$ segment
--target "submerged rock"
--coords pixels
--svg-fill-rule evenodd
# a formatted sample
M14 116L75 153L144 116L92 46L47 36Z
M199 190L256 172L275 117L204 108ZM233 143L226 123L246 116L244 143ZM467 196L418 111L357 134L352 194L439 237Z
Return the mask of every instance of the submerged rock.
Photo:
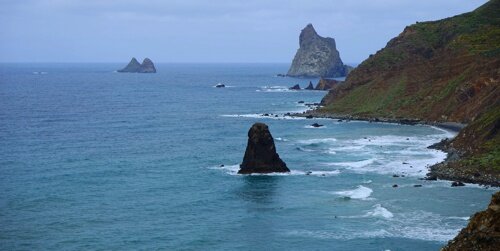
M262 123L255 123L248 132L248 142L243 161L238 172L240 174L262 173L283 172L290 172L285 163L280 158L276 151L276 150L273 138L266 124Z
M456 182L452 182L451 187L465 186L465 184L464 183L459 181L454 181Z
M341 77L346 76L348 72L351 68L344 65L336 48L336 44L333 38L319 36L316 32L312 24L308 24L301 32L299 39L300 46L294 58L291 66L286 76L299 77Z
M301 90L300 85L298 84L295 85L289 88L291 90Z
M317 123L313 123L311 126L316 128L324 126L322 125Z
M145 58L142 63L142 64L139 63L135 57L134 57L125 68L121 69L116 72L127 73L156 73L156 69L153 63L149 58Z
M494 251L499 249L500 245L500 192L496 192L492 197L491 201L487 209L477 213L472 216L467 227L461 230L459 234L444 247L441 251L454 251L471 250Z

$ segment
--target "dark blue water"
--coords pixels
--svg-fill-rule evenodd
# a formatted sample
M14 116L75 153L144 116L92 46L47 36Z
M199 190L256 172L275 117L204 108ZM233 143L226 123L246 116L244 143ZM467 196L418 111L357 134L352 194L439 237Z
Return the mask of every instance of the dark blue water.
M0 73L0 250L11 250L313 250L437 250L466 225L468 216L486 207L493 190L472 185L451 189L449 181L425 182L417 179L425 175L426 166L442 160L445 154L425 147L454 133L431 127L325 120L283 119L282 113L307 109L296 101L318 102L325 93L316 91L287 91L286 87L296 84L306 85L309 80L274 77L278 73L286 72L288 65L272 64L159 64L157 74L121 74L112 72L123 66L115 64L1 64ZM235 174L243 156L249 127L256 121L267 122L275 139L280 156L293 171L287 175L243 176ZM262 113L278 114L277 118L261 117ZM310 128L313 122L324 124L323 128ZM213 88L216 83L225 83L227 88ZM405 177L393 178L394 173Z

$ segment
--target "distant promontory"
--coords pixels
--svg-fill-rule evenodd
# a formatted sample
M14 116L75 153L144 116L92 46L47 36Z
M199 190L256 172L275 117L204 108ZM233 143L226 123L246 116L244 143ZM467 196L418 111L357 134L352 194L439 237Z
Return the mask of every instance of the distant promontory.
M317 34L312 24L308 24L301 32L299 40L300 47L297 51L287 75L293 77L324 77L329 78L346 76L352 67L343 64L338 51L336 48L336 43L334 39L329 37L322 37Z
M118 72L125 73L156 73L156 69L153 63L149 58L145 58L142 63L142 64L139 63L135 57L134 56L126 67L120 70L118 70Z

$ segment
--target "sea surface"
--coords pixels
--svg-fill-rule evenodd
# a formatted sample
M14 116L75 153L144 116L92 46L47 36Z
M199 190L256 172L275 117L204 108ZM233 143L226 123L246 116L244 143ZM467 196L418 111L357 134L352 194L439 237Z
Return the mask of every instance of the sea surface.
M495 190L474 185L452 188L449 181L423 181L428 165L444 160L445 153L425 147L456 133L433 127L316 119L291 119L282 116L286 113L303 111L308 108L297 101L319 102L326 93L321 91L290 91L286 88L299 83L303 88L310 80L315 84L318 80L275 77L277 73L286 73L287 64L157 64L158 74L115 73L123 64L0 64L0 250L437 250L456 235L473 213L485 208ZM269 124L279 154L291 170L290 174L236 175L245 150L248 130L255 121ZM315 122L325 125L319 129L309 126ZM214 88L217 83L224 83L227 88ZM273 114L264 118L263 113Z

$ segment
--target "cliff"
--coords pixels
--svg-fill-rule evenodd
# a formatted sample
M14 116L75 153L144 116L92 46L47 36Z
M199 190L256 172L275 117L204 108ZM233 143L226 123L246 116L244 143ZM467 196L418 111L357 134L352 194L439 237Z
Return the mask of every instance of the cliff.
M336 48L335 39L327 37L325 38L318 35L315 30L312 24L308 24L301 32L299 39L300 47L296 53L291 66L286 76L299 77L341 77L345 76L351 68L344 65Z
M321 78L318 82L315 88L315 90L329 90L333 88L333 87L342 82L332 79L327 79Z
M434 174L439 178L473 180L487 173L490 177L483 180L486 184L493 180L500 180L500 156L499 143L497 131L500 126L500 26L500 0L492 0L472 12L437 21L419 23L406 27L402 33L388 42L387 46L367 59L350 73L344 84L335 86L323 99L322 103L325 107L316 112L341 116L352 116L364 118L382 118L420 120L432 122L457 122L470 124L454 140L446 143L446 148L453 150L462 158L458 161L450 161L441 165L448 167Z
M442 251L460 251L464 250L473 251L496 251L500 246L500 192L496 192L492 197L490 204L486 210L479 212L472 216L467 226L461 230L459 234L442 249Z

